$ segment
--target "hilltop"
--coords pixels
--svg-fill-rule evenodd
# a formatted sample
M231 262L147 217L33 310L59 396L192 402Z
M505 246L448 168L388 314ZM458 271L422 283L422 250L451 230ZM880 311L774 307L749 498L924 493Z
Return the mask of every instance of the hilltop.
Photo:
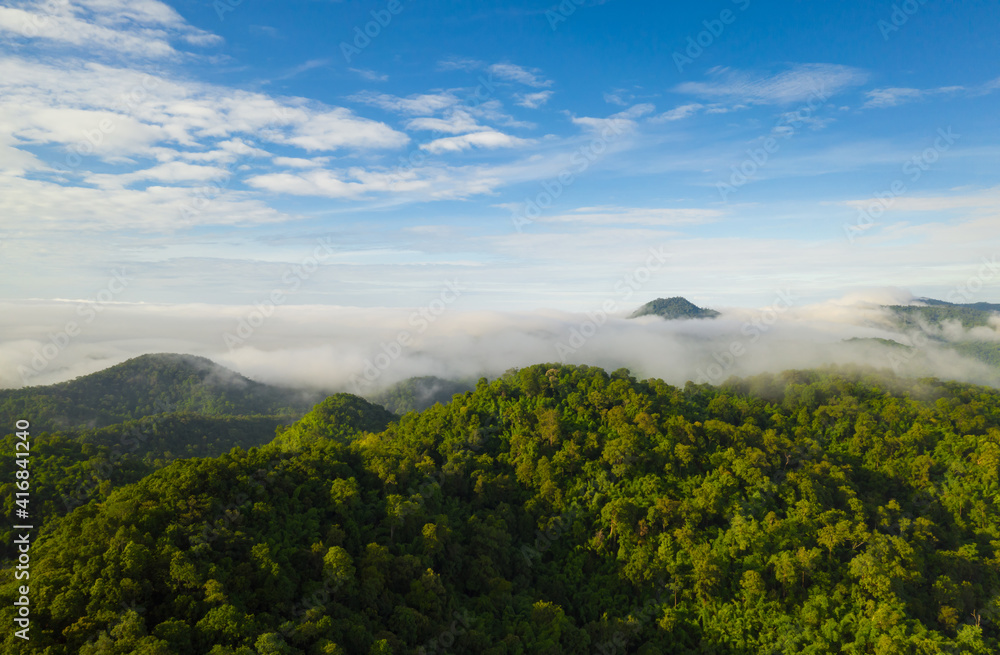
M635 311L629 318L636 318L649 315L656 315L668 320L689 319L710 319L718 317L720 313L714 310L699 307L682 297L675 297L666 299L660 298L647 303Z
M17 419L28 419L35 431L97 428L169 412L187 412L210 416L237 415L303 415L323 396L256 382L202 357L178 354L149 354L133 358L104 370L69 381L52 385L0 391L0 425L13 425Z

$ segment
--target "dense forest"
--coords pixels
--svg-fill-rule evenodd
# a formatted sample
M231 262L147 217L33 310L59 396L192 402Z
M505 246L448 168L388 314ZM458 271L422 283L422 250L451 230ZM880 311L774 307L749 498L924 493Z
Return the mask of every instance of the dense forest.
M213 417L184 413L173 413L153 416L99 429L46 433L38 433L32 441L31 469L33 514L36 525L40 525L94 499L103 500L117 487L134 482L179 458L220 456L237 447L246 449L273 441L277 429L292 421L284 416L239 416ZM13 472L0 480L0 495L6 516L13 516L15 509L15 478ZM4 454L15 451L16 436L8 435L1 441ZM6 545L11 543L13 531L8 524L0 527L0 537Z
M220 457L181 459L54 520L32 548L33 639L21 644L8 630L3 652L187 654L622 653L997 653L1000 645L1000 392L940 380L905 380L854 370L801 371L685 388L581 366L543 365L511 372L443 404L397 419L377 406L345 396L330 398L266 446L234 449ZM4 577L2 621L11 626L14 582Z

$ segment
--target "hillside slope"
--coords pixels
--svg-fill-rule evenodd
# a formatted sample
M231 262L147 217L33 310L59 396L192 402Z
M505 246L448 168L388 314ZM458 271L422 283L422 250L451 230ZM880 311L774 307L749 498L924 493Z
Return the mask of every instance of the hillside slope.
M0 425L12 426L19 419L28 419L36 431L102 427L168 412L186 412L212 416L231 415L301 415L320 400L321 396L263 384L248 379L205 358L175 354L156 354L137 357L99 372L59 384L11 390L0 390Z
M406 379L371 397L372 402L379 404L397 415L402 415L412 411L420 412L439 402L443 404L450 402L455 394L464 393L473 389L475 385L431 376L425 376Z
M69 515L31 548L35 631L18 653L424 653L733 653L996 653L1000 647L997 598L1000 593L1000 392L933 380L910 382L849 371L795 372L746 380L725 388L689 385L682 389L587 367L543 365L511 373L447 404L405 416L381 433L323 439L322 411L303 430L318 437L205 459L180 461ZM5 601L0 620L11 623L13 606ZM6 576L4 599L14 595L12 576ZM3 652L16 647L8 630Z

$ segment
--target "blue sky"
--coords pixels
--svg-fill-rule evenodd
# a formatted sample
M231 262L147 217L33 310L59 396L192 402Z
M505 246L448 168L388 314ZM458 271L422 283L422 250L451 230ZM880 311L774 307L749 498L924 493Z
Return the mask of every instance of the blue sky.
M708 306L763 306L789 285L813 302L886 286L943 298L1000 251L998 112L1000 93L1000 6L988 3L815 3L750 0L691 3L627 2L418 2L73 0L59 3L6 1L0 7L0 274L4 299L92 299L105 288L113 270L127 270L131 281L115 302L223 306L257 303L326 243L319 267L289 293L288 304L412 308L436 296L449 279L462 281L464 309L587 311L600 306L624 276L644 265L653 247L671 255L632 302L680 294ZM989 286L969 300L1000 301Z

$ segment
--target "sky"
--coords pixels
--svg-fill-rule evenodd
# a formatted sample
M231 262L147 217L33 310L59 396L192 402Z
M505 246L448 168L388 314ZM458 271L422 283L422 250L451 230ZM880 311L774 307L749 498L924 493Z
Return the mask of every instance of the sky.
M802 302L822 303L858 293L1000 302L995 286L980 282L1000 253L1000 38L1000 4L985 2L947 3L930 0L823 3L726 0L698 3L600 1L528 2L189 0L3 0L0 7L0 298L25 319L5 340L39 344L73 317L119 304L154 328L164 311L244 316L246 307L376 310L425 308L454 286L463 289L451 307L475 312L594 312L610 301L620 313L653 298L680 295L710 307L764 307L790 287Z

